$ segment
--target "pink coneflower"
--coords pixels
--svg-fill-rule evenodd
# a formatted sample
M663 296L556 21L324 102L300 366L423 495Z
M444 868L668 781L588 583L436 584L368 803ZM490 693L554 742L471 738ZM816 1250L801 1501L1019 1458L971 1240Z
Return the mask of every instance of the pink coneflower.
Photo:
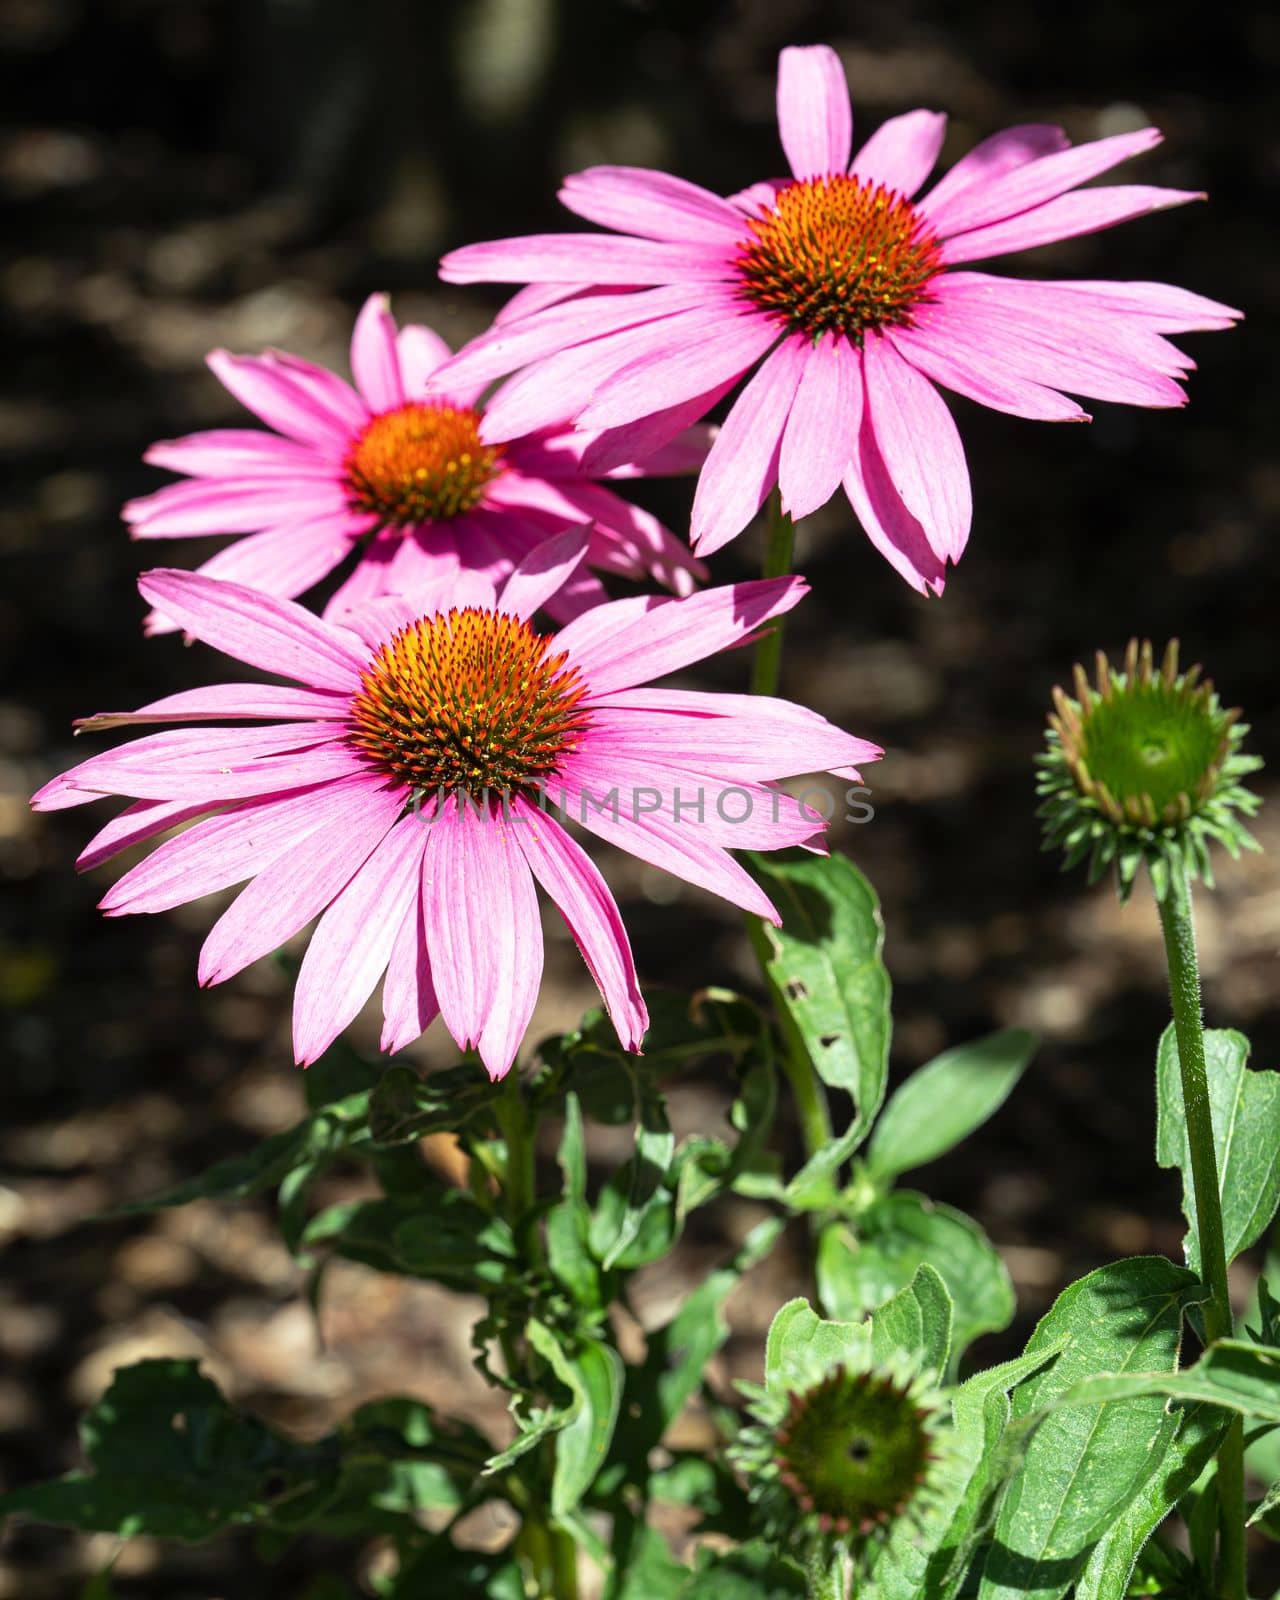
M545 235L470 245L445 256L440 272L449 282L504 281L530 284L496 327L444 372L448 381L475 382L527 367L505 390L489 437L529 425L576 392L580 427L623 430L639 423L646 444L700 415L750 372L701 473L692 519L693 546L705 555L737 535L778 482L785 510L800 518L821 506L842 484L871 542L917 590L941 592L947 566L962 554L971 522L971 488L961 440L936 383L1000 411L1043 420L1088 420L1066 393L1145 406L1183 405L1179 379L1192 365L1163 334L1229 326L1238 313L1187 291L1160 283L1033 282L956 269L962 265L1094 231L1200 197L1181 190L1131 185L1077 190L1077 186L1160 141L1154 128L1071 147L1058 127L1013 127L980 143L917 201L943 143L945 117L922 109L884 123L850 162L852 127L847 86L838 57L827 47L784 49L778 78L778 122L792 178L759 183L728 200L662 172L603 166L567 178L559 197L569 209L615 233ZM601 466L608 458L598 444L583 459Z
M201 572L289 598L305 592L358 550L356 567L324 609L331 617L386 592L406 593L462 571L480 572L498 583L533 546L567 526L593 525L588 565L634 579L649 576L684 594L705 571L655 517L603 488L580 465L589 439L560 425L489 441L477 385L452 385L427 397L427 384L451 353L441 337L423 326L396 327L383 295L369 298L355 323L350 354L355 385L298 357L272 352L254 358L213 351L208 364L230 392L275 431L215 430L151 446L145 459L189 476L123 508L135 538L248 534L207 561ZM671 439L643 466L619 461L611 476L695 471L706 454L706 429ZM550 607L562 621L608 596L585 567ZM149 631L168 631L173 623L153 614Z
M464 579L445 610L385 597L336 625L258 590L164 569L140 580L145 597L196 638L302 687L226 683L175 695L132 714L90 717L87 727L158 721L265 720L259 729L196 727L152 734L92 758L44 786L32 803L46 811L118 794L134 802L92 840L77 862L85 870L184 821L194 823L124 875L101 901L107 914L161 911L249 880L211 930L198 962L201 983L218 983L275 949L319 916L297 979L293 1035L298 1062L313 1062L357 1013L385 971L383 1048L394 1051L415 1039L438 1012L459 1045L475 1044L492 1077L508 1071L533 1009L543 963L535 881L556 901L603 996L624 1047L638 1050L648 1021L621 915L598 870L545 804L641 859L776 922L774 907L729 851L815 842L823 819L774 786L781 776L829 770L857 781L853 766L881 752L787 700L647 687L649 683L747 638L802 597L800 578L746 583L664 601L643 597L602 604L548 637L528 621L583 559L584 532L548 540L507 582L500 606L484 578Z

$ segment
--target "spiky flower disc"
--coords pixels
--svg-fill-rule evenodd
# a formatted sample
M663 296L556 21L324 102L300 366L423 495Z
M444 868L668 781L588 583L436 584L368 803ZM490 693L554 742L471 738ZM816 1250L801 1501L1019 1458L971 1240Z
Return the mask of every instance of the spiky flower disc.
M790 1414L774 1437L780 1483L792 1493L803 1511L817 1518L824 1533L868 1535L900 1516L923 1482L931 1458L931 1411L921 1405L912 1385L885 1373L837 1368L814 1388L790 1395Z
M1056 687L1045 753L1038 758L1046 848L1063 848L1068 868L1087 858L1092 882L1114 862L1122 899L1130 893L1139 865L1146 860L1157 892L1162 894L1169 860L1180 857L1188 873L1213 883L1209 844L1216 839L1233 855L1257 846L1240 819L1255 814L1261 801L1240 781L1263 764L1239 749L1246 730L1238 710L1223 710L1211 682L1201 679L1199 665L1179 673L1177 640L1170 642L1157 669L1151 644L1132 639L1121 672L1099 651L1092 684L1082 666L1075 667L1073 697Z

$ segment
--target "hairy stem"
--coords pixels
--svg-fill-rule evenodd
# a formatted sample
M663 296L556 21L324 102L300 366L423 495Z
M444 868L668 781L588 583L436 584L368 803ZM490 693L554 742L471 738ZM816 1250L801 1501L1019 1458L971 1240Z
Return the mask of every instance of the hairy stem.
M1167 888L1158 902L1165 945L1191 1167L1201 1274L1210 1294L1203 1313L1209 1343L1230 1336L1233 1330L1218 1171L1204 1045L1201 996L1190 885L1181 860L1170 862ZM1218 1591L1224 1600L1246 1600L1245 1518L1242 1421L1233 1420L1218 1454L1218 1485L1221 1510Z
M765 553L762 571L763 578L786 577L791 571L794 548L794 522L781 508L780 492L775 489L769 500ZM769 631L756 643L753 663L751 688L754 694L773 695L777 692L780 673L783 639L783 620L775 619L769 626Z

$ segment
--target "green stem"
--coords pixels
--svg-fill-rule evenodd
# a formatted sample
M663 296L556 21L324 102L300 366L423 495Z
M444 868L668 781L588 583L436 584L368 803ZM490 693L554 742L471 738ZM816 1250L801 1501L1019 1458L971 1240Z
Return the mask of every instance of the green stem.
M762 572L764 578L786 577L791 571L794 548L794 522L781 508L780 492L775 489L769 503L765 553ZM783 639L783 621L775 618L767 632L756 645L753 663L751 687L752 693L763 695L776 695L779 681Z
M526 1106L517 1070L511 1069L495 1110L505 1146L505 1180L502 1191L506 1215L526 1264L537 1265L544 1254L534 1215L536 1184L534 1140L535 1123ZM538 1600L577 1600L577 1553L574 1539L550 1519L544 1507L532 1501L526 1506L518 1546ZM516 1340L505 1330L500 1340L509 1375L516 1377L520 1366Z
M1169 863L1167 888L1158 901L1167 959L1174 1027L1178 1049L1185 1120L1189 1146L1201 1274L1210 1294L1204 1309L1205 1332L1210 1343L1230 1336L1233 1330L1219 1180L1204 1044L1201 997L1190 887L1183 863L1176 858ZM1243 1428L1238 1418L1231 1425L1219 1451L1218 1483L1221 1512L1218 1591L1223 1600L1246 1600Z

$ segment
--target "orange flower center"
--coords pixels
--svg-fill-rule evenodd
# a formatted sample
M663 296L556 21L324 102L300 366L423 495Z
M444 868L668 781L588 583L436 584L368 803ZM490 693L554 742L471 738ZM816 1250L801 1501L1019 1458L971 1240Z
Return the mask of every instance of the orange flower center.
M378 515L384 525L403 527L457 516L475 507L500 467L502 448L483 444L479 434L480 412L443 403L411 402L374 417L354 444L345 461L346 482L353 509Z
M941 266L939 244L908 200L874 182L841 175L795 181L779 192L771 210L748 223L752 237L744 241L736 261L745 297L760 309L776 314L790 329L816 338L827 330L860 345L866 331L910 323L912 309L926 297L927 284Z
M424 618L404 628L380 649L363 675L362 687L353 699L351 737L355 745L389 775L408 784L419 794L466 792L478 798L527 790L555 771L561 758L576 746L589 721L581 703L587 688L562 653L550 653L551 638L539 635L524 620L487 610L467 608Z

